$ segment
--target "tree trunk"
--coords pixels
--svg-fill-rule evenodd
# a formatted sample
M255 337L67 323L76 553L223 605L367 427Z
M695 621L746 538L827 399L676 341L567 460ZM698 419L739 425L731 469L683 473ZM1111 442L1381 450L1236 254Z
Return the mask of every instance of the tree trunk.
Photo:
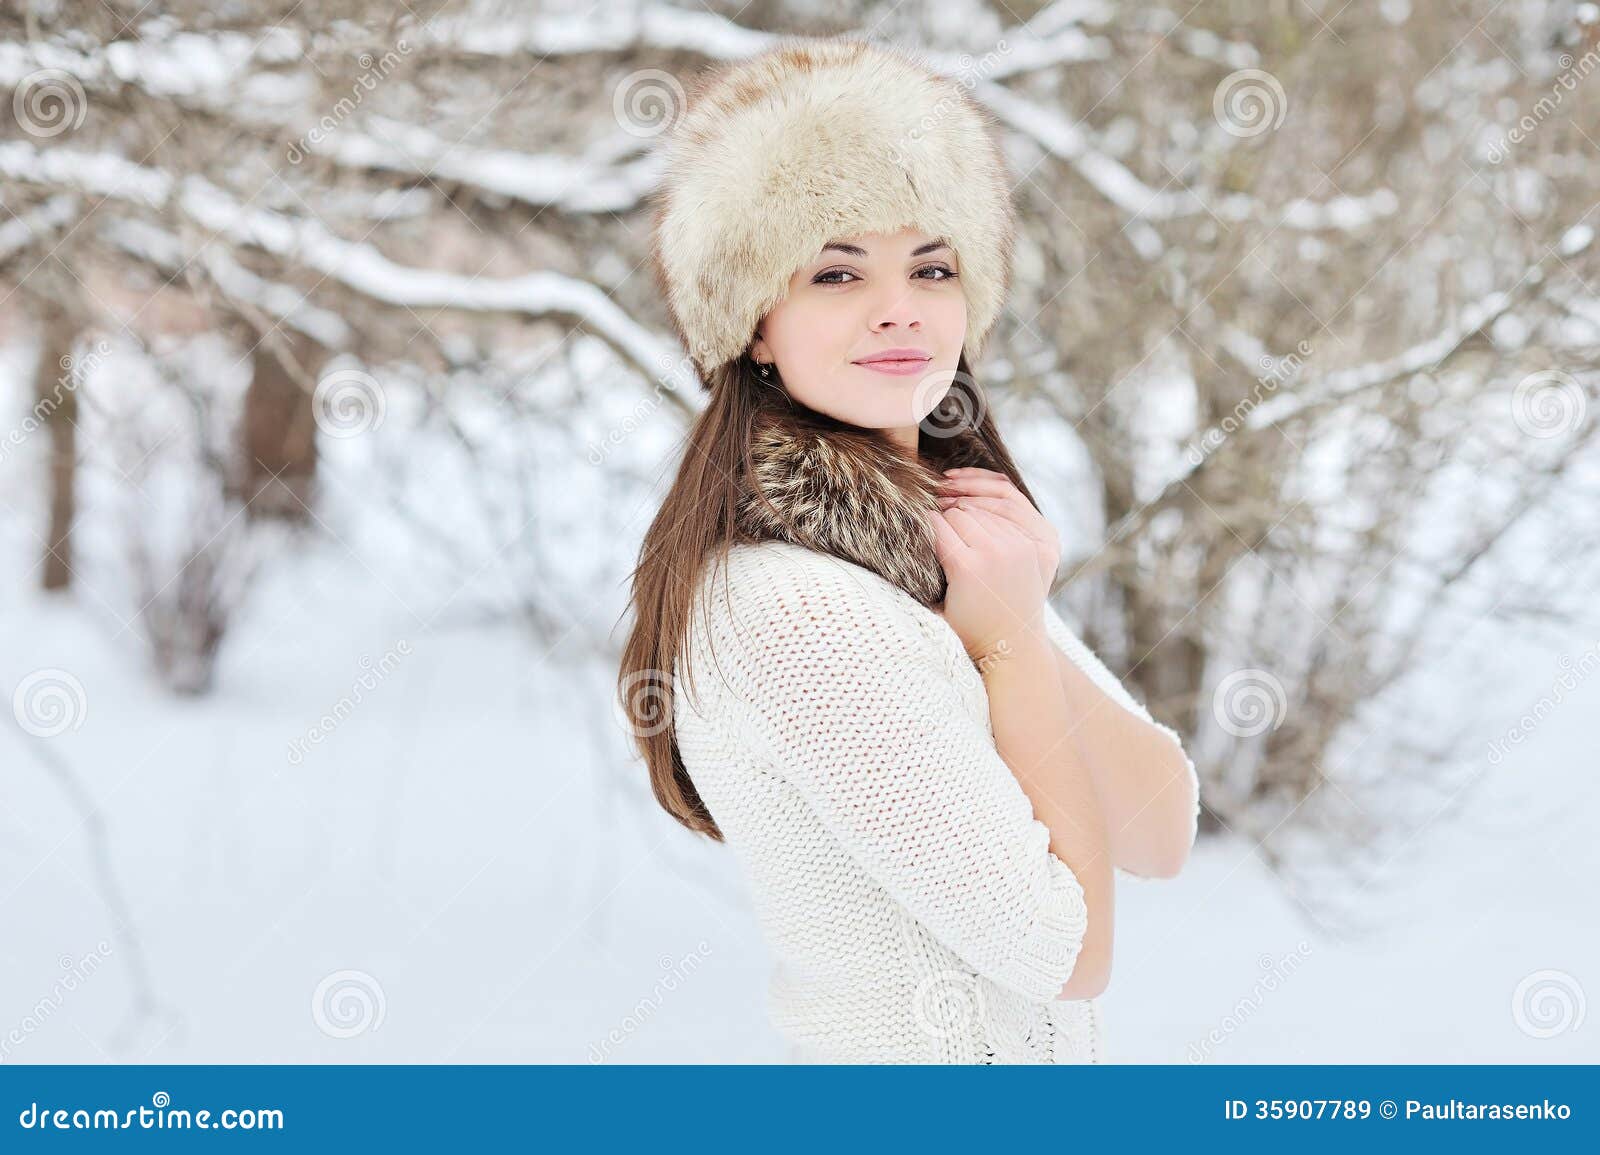
M36 413L49 432L50 442L48 465L49 520L41 586L47 590L67 589L71 583L71 531L76 512L76 388L79 383L71 366L74 340L79 326L65 314L57 311L47 323L36 371L35 386Z
M312 389L288 369L268 341L287 341L287 354L309 383L324 351L306 338L290 333L279 333L257 344L252 354L253 376L245 398L238 467L234 473L233 494L246 503L248 517L275 517L297 522L307 520L312 502L311 487L315 477L316 447Z

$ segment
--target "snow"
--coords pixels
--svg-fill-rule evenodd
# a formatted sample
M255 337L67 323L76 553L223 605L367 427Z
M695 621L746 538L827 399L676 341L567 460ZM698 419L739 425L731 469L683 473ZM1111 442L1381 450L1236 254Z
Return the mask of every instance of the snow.
M558 581L577 576L566 635L541 640L503 617L461 611L496 604L483 557L512 542L505 524L473 530L472 463L423 440L411 447L438 458L412 494L468 547L458 570L416 574L419 551L362 483L382 460L367 437L328 441L327 532L276 559L233 626L211 697L180 701L156 688L126 606L86 591L62 600L36 593L39 436L0 463L0 684L8 697L38 670L67 670L83 691L77 724L45 739L0 725L0 916L0 1036L3 1062L781 1062L784 1048L764 1014L767 957L731 852L685 833L657 810L608 704L613 666L592 656L593 638L617 640L624 589L592 578L594 557L635 543L653 506L643 492L626 519L548 559ZM1594 1062L1600 1055L1593 1026L1543 1037L1528 1028L1535 994L1575 997L1565 978L1592 988L1600 935L1591 889L1600 874L1599 803L1590 720L1600 708L1600 676L1588 675L1499 762L1481 758L1456 799L1331 904L1361 914L1348 924L1329 919L1318 895L1293 893L1242 836L1205 839L1179 879L1126 886L1119 896L1117 974L1103 999L1109 1060L1117 1062ZM1457 644L1431 698L1489 741L1506 733L1596 639L1595 623L1571 623L1559 644L1536 642L1508 624L1461 616L1443 624ZM555 504L594 508L608 473L663 452L651 422L613 446L602 467L568 465ZM482 394L458 382L457 418L486 452L478 463L493 477L518 448L512 429L496 438ZM396 384L384 430L430 436ZM24 357L7 358L4 427L20 421ZM1471 669L1495 671L1495 694L1462 696ZM1052 447L1019 435L1025 470ZM604 347L582 355L579 371L604 370ZM65 968L92 972L71 991L57 987ZM103 824L89 822L73 791L93 799ZM82 530L92 539L110 530L92 514ZM103 869L123 902L107 902Z
M310 304L307 295L286 285L270 283L241 265L225 247L207 243L193 256L222 290L233 300L245 301L332 349L344 348L352 338L349 325L337 314ZM102 228L102 235L130 254L173 271L183 268L187 258L179 238L148 222L131 218L113 222Z
M114 1049L130 997L126 946L8 1059L29 1062L589 1061L595 1047L615 1062L778 1062L782 1047L762 1017L765 957L728 852L695 842L643 804L640 771L573 721L593 711L604 673L535 652L513 632L491 626L438 632L419 627L350 561L329 548L280 578L233 644L214 700L181 706L161 697L78 608L18 599L24 562L13 562L3 642L8 690L28 670L70 659L90 702L83 728L51 739L98 800L163 1012ZM1127 888L1119 898L1119 971L1103 1001L1112 1061L1331 1062L1594 1062L1593 1031L1540 1039L1521 1032L1508 1008L1518 981L1544 967L1588 978L1600 941L1588 888L1600 873L1600 848L1590 836L1600 812L1586 721L1600 702L1595 679L1486 782L1471 808L1434 828L1389 872L1395 889L1369 899L1389 920L1370 937L1345 939L1318 928L1243 842L1204 842L1179 880ZM0 954L0 1027L20 1022L59 974L59 959L117 939L89 881L92 846L78 816L7 731L0 906L15 934ZM383 1025L351 1038L329 1037L310 1010L317 983L342 968L370 974L387 1001ZM348 691L360 664L406 639L414 652L299 766L288 763L287 744ZM1274 961L1296 952L1305 960L1236 1030L1225 1026ZM1549 655L1527 648L1496 659L1530 688L1548 674ZM669 992L658 981L689 955L704 961ZM633 1030L639 999L661 999Z
M535 205L559 205L564 211L586 213L624 212L638 204L660 179L661 158L653 154L621 165L608 165L581 158L523 151L476 148L465 143L442 138L424 128L370 115L364 122L371 129L367 133L343 124L326 136L308 142L311 152L329 155L342 164L384 169L440 180L461 181Z
M36 242L40 237L52 234L79 216L81 212L81 205L77 197L67 194L52 196L36 209L26 213L8 217L0 226L0 260Z
M1594 234L1594 228L1586 224L1577 224L1566 231L1558 243L1558 250L1563 257L1575 256L1583 251L1593 242Z
M176 192L179 207L189 219L237 243L296 258L305 266L383 302L414 308L450 308L472 311L506 311L577 318L618 347L654 378L679 377L683 358L675 343L634 320L600 288L570 276L541 271L503 279L400 265L369 244L344 240L316 219L293 219L272 211L243 205L221 188L197 175L178 180L159 170L136 164L110 153L91 153L62 148L40 150L25 142L0 143L0 173L14 179L73 184L84 191L163 207Z
M278 72L253 72L258 65L298 56L300 39L285 29L268 29L261 36L232 31L205 33L178 31L158 20L147 21L138 38L121 39L86 53L50 39L21 43L0 41L0 84L15 88L22 79L44 69L66 74L93 89L114 92L122 85L135 86L152 95L170 98L186 104L269 121L305 104L316 92L310 76L291 76Z
M690 11L663 4L604 6L586 4L569 12L550 12L547 6L537 17L510 24L501 12L491 20L470 12L436 15L420 26L411 26L421 47L448 48L484 55L519 55L527 53L539 58L623 48L634 45L677 50L690 49L715 59L734 59L756 53L775 39L775 34L741 27L726 18L708 11Z
M1002 85L981 78L972 85L974 93L1005 124L1065 162L1110 203L1136 221L1159 221L1209 212L1223 220L1258 222L1269 213L1254 197L1243 194L1223 195L1210 205L1193 189L1181 188L1171 192L1153 189L1124 165L1091 142L1089 134L1069 117L1035 102ZM1390 189L1379 189L1365 196L1342 195L1321 203L1298 198L1285 205L1278 226L1294 230L1360 231L1378 218L1392 215L1398 210L1398 199ZM1148 247L1140 251L1148 260L1159 254L1159 247Z
M1278 393L1254 408L1246 419L1247 426L1258 429L1282 420L1311 404L1324 404L1374 386L1395 381L1436 365L1465 340L1502 315L1513 304L1511 293L1495 291L1463 307L1455 323L1432 337L1416 344L1390 358L1334 371L1323 377L1315 395L1293 392Z
M337 360L324 371L369 381L384 404L382 435L321 438L316 521L304 540L279 542L231 623L212 694L178 699L152 676L143 630L153 615L127 574L128 530L147 526L170 590L195 523L188 504L242 402L245 366L220 342L184 375L210 392L184 399L118 364L98 366L85 410L73 594L39 594L45 437L27 418L31 351L0 345L0 691L0 909L0 1062L592 1062L774 1062L784 1049L764 1017L767 957L732 854L675 826L657 807L610 704L627 591L620 579L654 510L681 428L658 410L700 401L677 343L628 316L603 290L628 271L611 252L582 278L543 272L501 279L402 264L379 248L190 175L63 142L0 141L0 181L46 187L48 198L0 225L0 257L73 225L102 196L156 211L162 223L100 212L94 238L167 272L194 260L226 297L340 349L353 345L345 318L249 267L259 251L388 306L557 318L566 339L487 374L465 334L440 338L450 372ZM1577 1018L1597 975L1600 794L1590 720L1600 705L1600 622L1540 622L1543 633L1483 613L1500 595L1479 589L1439 616L1435 667L1371 713L1393 732L1345 745L1316 796L1371 806L1391 773L1384 739L1466 733L1468 753L1398 844L1347 849L1348 874L1306 872L1288 881L1242 831L1204 840L1178 880L1127 885L1119 895L1116 978L1102 1001L1112 1062L1600 1062L1594 1025L1550 1035L1529 1027L1551 1004ZM1099 31L1127 16L1102 0L1060 0L977 57L929 51L1008 126L1008 147L1051 153L1121 214L1132 251L1151 262L1167 250L1162 221L1263 222L1304 233L1301 255L1315 263L1401 206L1388 187L1267 206L1249 194L1150 185L1134 171L1135 122L1094 129L1040 87L998 81L1111 55ZM0 83L60 72L104 103L125 86L251 125L300 123L318 89L303 60L369 42L354 25L201 34L159 16L94 52L50 40L0 44ZM617 132L572 157L457 142L369 108L305 145L340 165L428 176L567 213L621 213L637 207L660 174L644 137ZM1567 316L1551 335L1518 310L1521 279L1497 278L1493 254L1446 252L1476 295L1438 335L1358 365L1303 371L1288 338L1218 321L1219 342L1251 379L1280 378L1240 437L1375 388L1445 388L1426 372L1480 332L1503 348L1596 341L1600 301L1552 288ZM776 39L706 10L569 1L523 18L463 10L393 28L433 54L529 58L637 48L733 61ZM1181 482L1198 409L1185 347L1162 346L1136 384L1145 403L1130 422L1139 502ZM1318 434L1294 482L1331 510L1318 531L1348 540L1386 511L1339 494L1387 419L1375 413ZM1443 471L1418 559L1447 560L1514 496L1509 478L1481 477L1465 458ZM1042 403L1003 418L1022 467L1046 498L1092 484L1093 463ZM1260 66L1255 46L1181 25L1178 12L1153 7L1132 19L1178 52L1228 69ZM1462 61L1424 76L1417 98L1435 106L1515 81L1513 65ZM374 221L428 210L432 186L378 192L329 187L316 205ZM1568 525L1531 519L1503 544L1520 582L1557 570ZM1534 213L1552 193L1540 172L1503 169L1512 204ZM1070 558L1106 533L1049 506ZM1048 348L1039 363L998 366L995 378L1060 382ZM1595 228L1579 221L1553 247L1562 260L1590 250ZM1433 125L1425 145L1440 162L1456 157L1458 135ZM1421 582L1390 609L1415 616L1438 592ZM1172 138L1191 147L1215 129L1176 119ZM1328 602L1310 572L1295 578L1311 606ZM1246 564L1227 596L1257 595ZM1566 589L1594 588L1594 573L1570 572ZM64 993L60 977L94 970Z

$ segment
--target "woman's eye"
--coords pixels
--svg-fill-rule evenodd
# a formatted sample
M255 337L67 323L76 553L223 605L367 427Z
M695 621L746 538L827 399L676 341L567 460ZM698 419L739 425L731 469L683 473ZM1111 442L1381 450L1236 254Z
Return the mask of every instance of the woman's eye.
M934 265L919 269L914 276L933 281L941 281L955 278L958 274L943 265ZM813 283L824 284L842 284L847 282L830 278L847 276L856 279L854 274L847 270L839 269L832 269L819 274L814 278ZM935 277L923 277L923 274L937 272L944 275Z

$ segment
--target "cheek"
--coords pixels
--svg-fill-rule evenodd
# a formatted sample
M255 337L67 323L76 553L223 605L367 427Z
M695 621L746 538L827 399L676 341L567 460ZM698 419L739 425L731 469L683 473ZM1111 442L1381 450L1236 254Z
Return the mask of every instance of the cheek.
M791 297L772 338L774 350L781 362L786 391L801 403L825 413L848 420L855 416L840 406L847 406L849 397L861 387L847 363L859 345L858 323L844 310L825 301L797 301Z
M941 333L948 334L959 340L964 336L967 320L967 305L964 295L958 292L953 292L940 298L930 309L930 318L936 318L936 323Z
M787 358L797 363L817 365L845 360L859 343L859 319L839 304L822 299L803 299L793 302L782 318L783 347Z

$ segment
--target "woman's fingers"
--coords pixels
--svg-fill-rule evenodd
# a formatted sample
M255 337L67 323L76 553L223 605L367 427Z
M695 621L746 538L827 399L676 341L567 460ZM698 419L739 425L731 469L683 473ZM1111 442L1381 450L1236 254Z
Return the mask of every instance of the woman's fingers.
M1031 544L1033 539L1009 518L986 509L957 506L946 511L947 516L951 514L961 514L970 517L991 540L996 537L1019 538Z
M979 519L975 512L952 508L943 512L944 517L961 538L964 544L970 548L983 548L993 536L990 531Z
M941 564L948 570L952 564L968 546L940 511L934 511L929 515L934 534L934 543L936 555Z
M954 504L953 499L982 499L1001 504L979 506L998 512L1002 511L1002 505L1009 508L1007 515L1018 524L1025 527L1031 522L1042 520L1042 515L1007 478L946 478L941 487L938 501L941 506L947 508Z
M966 494L1001 497L1014 497L1027 504L1026 499L1010 480L1001 476L984 476L948 475L943 478L941 489L945 493Z
M959 505L953 505L949 508L959 508L987 512L1003 518L1037 540L1039 532L1033 518L1028 515L1035 513L1029 505L1026 513L1017 508L1017 503L1000 498L963 495L959 499Z

